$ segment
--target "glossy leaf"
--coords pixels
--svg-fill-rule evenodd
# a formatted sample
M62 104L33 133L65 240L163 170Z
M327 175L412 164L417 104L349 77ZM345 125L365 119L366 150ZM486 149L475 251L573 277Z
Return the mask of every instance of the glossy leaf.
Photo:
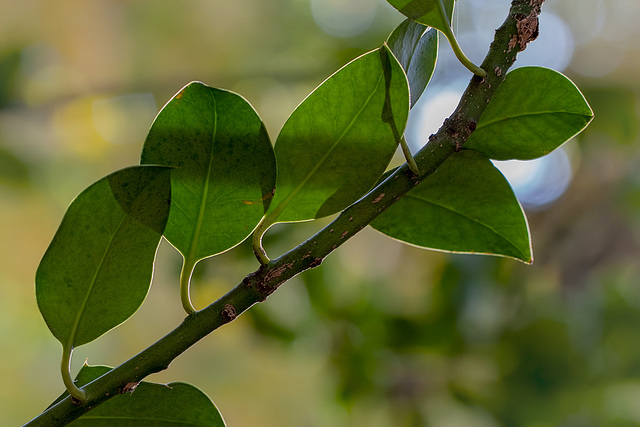
M166 238L192 263L227 250L244 240L253 230L267 209L275 184L275 158L267 132L259 116L245 99L234 93L210 87L194 81L182 89L164 106L151 127L142 152L141 163L173 166L171 211L165 233Z
M39 308L53 335L68 349L91 341L123 322L135 312L142 303L149 290L156 250L168 218L170 198L170 168L156 166L137 166L118 171L98 181L84 191L71 203L58 229L37 270L36 277L36 295Z
M448 32L451 24L455 0L388 0L388 2L408 18L412 20L437 29L444 33Z
M226 425L219 411L207 395L193 385L177 382L166 384L158 384L143 381L136 385L133 391L123 393L108 400L73 422L68 426L81 427L110 427L115 425L124 427L153 426L163 426L222 427ZM77 384L81 387L108 372L112 368L105 366L90 366L84 365L77 375ZM61 397L66 397L66 393Z
M434 29L428 29L423 25L407 19L400 24L392 33L387 40L387 44L402 66L406 73L409 83L411 97L411 107L415 104L426 88L431 78L435 68L437 58L438 46L438 32Z
M370 224L375 229L395 239L424 248L454 252L477 253L506 256L530 263L532 258L528 226L522 209L507 181L485 156L472 151L463 151L452 156L432 175L408 193Z
M356 59L336 72L311 93L295 110L285 124L277 140L275 147L278 169L276 192L267 216L270 223L292 221L300 221L323 217L342 210L369 190L382 174L394 153L405 128L409 107L409 93L406 77L400 65L386 45Z
M455 0L388 0L389 3L410 19L421 24L432 27L442 32L448 40L454 53L460 62L468 69L475 74L481 77L486 77L486 72L474 64L466 57L458 43L451 26Z
M518 159L524 160L537 158L549 153L582 131L593 118L593 113L579 89L564 75L550 69L539 67L523 67L511 71L497 90L482 116L475 131L465 144L465 148L476 150L493 159L501 160Z

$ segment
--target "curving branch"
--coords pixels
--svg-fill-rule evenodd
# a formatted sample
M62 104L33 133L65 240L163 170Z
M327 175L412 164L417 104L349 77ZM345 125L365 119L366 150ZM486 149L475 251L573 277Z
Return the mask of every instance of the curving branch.
M134 357L82 388L87 397L86 403L80 403L68 397L54 405L28 423L27 426L45 426L64 425L78 418L109 398L127 391L127 384L136 383L151 374L167 369L172 361L194 344L221 326L232 321L251 306L264 300L280 286L293 277L308 269L319 266L328 255L370 223L375 218L438 168L447 158L460 149L473 131L483 111L515 60L518 52L538 36L538 17L544 0L513 0L508 17L498 30L481 67L488 74L483 78L476 76L472 78L455 111L443 124L437 133L429 137L429 142L414 156L420 175L415 175L406 163L365 196L340 214L335 220L305 242L276 259L272 260L249 275L231 291L207 307L190 315L173 331Z

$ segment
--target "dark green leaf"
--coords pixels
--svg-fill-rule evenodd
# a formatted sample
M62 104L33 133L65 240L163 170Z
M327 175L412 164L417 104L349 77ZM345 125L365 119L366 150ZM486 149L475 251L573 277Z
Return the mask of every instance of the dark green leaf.
M295 110L285 124L276 142L275 149L278 166L276 192L267 217L271 222L302 221L325 216L340 211L363 195L380 177L394 153L405 128L409 107L409 95L406 77L400 65L386 45L356 59L338 71L312 92Z
M463 53L458 43L451 27L453 13L455 0L388 0L389 3L410 19L421 24L432 27L442 32L449 41L456 56L464 66L477 75L481 77L486 77L486 72L471 62Z
M451 19L453 16L453 6L456 0L387 0L391 5L400 11L403 15L412 20L436 29L446 34L451 25Z
M137 166L118 171L98 181L84 191L72 202L38 268L36 275L36 295L39 308L53 335L68 349L91 341L123 322L135 312L142 303L150 287L155 254L169 214L170 192L170 168L154 166Z
M438 48L438 34L435 29L431 29L425 32L426 27L420 24L407 19L400 24L392 33L387 40L387 44L402 66L406 73L408 78L411 96L411 107L415 104L420 97L427 86L432 76L436 63Z
M371 223L375 229L395 239L424 248L455 252L478 253L507 256L530 263L532 258L528 226L521 207L507 181L485 156L472 151L463 151L452 156L434 173Z
M166 384L160 384L145 382L141 382L130 392L126 392L112 398L73 422L68 426L80 427L84 426L95 427L129 426L133 427L144 426L176 426L221 427L226 425L219 411L207 395L193 385L177 382ZM111 368L104 366L90 366L84 365L78 374L77 379L77 385L82 386L108 372Z
M234 93L210 87L198 82L193 82L182 89L166 104L153 123L143 149L140 163L172 166L176 168L172 173L172 198L171 211L165 233L166 238L192 263L227 250L244 240L253 230L267 209L275 184L275 158L267 132L257 113L245 99Z
M496 92L480 119L477 128L465 144L465 148L476 150L493 159L502 160L515 159L528 160L546 155L583 130L593 118L593 113L579 89L564 75L550 69L539 67L523 67L511 71Z

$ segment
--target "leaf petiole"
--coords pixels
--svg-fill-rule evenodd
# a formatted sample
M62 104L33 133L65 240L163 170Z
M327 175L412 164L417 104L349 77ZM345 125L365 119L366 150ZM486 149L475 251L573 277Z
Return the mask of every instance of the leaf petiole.
M409 168L414 175L419 176L419 169L412 155L404 136L402 136L400 140L400 145L406 160Z
M253 251L257 259L261 265L266 265L271 261L262 245L262 238L270 226L273 225L273 220L269 219L273 217L273 213L263 218L254 231L252 238ZM279 214L279 210L277 210L276 213Z
M444 25L443 28L439 28L448 40L452 48L454 53L460 62L469 70L476 75L483 78L486 77L486 71L476 65L469 59L466 56L459 45L451 27L450 25ZM442 0L438 0L439 11L444 24L450 22L449 18L446 15Z
M185 258L182 268L180 278L180 292L181 302L184 309L188 315L189 315L197 311L191 301L190 294L190 283L191 277L195 268L196 261L195 263L192 259Z
M87 395L85 391L77 387L71 377L71 358L73 351L73 347L69 345L65 346L64 345L61 366L61 371L63 382L67 390L73 398L82 402L87 402Z

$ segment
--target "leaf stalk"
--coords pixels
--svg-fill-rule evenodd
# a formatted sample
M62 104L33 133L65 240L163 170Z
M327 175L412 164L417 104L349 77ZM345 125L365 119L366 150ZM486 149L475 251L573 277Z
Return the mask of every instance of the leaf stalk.
M257 259L261 265L266 265L271 261L262 245L262 239L268 228L272 224L267 224L267 217L264 217L256 228L253 234L252 239L253 251Z
M486 77L486 71L474 64L463 52L456 38L450 25L445 25L442 31L445 36L448 40L452 48L455 55L462 64L464 66L474 74L482 78ZM444 7L441 0L439 0L440 7L438 8L444 23L450 22L447 16L446 18Z
M406 140L403 135L400 140L400 145L406 160L409 168L414 175L419 176L419 168L409 148Z
M180 292L181 302L184 309L188 315L196 312L197 311L191 301L190 294L190 285L191 277L194 271L196 262L189 258L184 258L184 260L180 276Z
M67 390L73 398L83 403L87 401L87 393L83 390L77 387L74 382L71 376L71 359L73 351L73 347L68 345L63 348L62 360L61 365L61 373L64 384Z

